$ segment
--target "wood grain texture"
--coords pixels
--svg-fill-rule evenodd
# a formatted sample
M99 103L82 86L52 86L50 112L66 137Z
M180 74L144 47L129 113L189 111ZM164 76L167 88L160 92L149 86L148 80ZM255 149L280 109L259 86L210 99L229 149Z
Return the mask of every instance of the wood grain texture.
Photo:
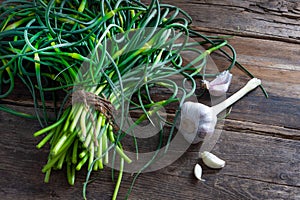
M252 0L248 1L242 0L227 0L223 1L213 0L195 0L191 1L169 0L164 0L163 2L178 6L189 13L194 21L193 25L197 27L199 30L218 33L224 33L238 35L255 37L286 41L299 43L300 28L300 24L299 20L300 16L300 5L298 1L292 0Z
M300 198L300 79L300 3L296 0L226 0L222 1L214 0L196 0L190 1L164 0L163 3L175 4L188 12L194 20L193 28L206 34L235 35L229 41L237 51L239 61L249 69L256 76L261 79L270 96L267 100L259 89L248 94L240 101L233 105L231 113L225 121L221 137L212 152L226 161L226 166L220 170L215 170L205 167L198 155L201 144L191 146L175 163L155 172L141 174L137 181L129 199L209 199L213 200L220 199L238 200L243 199L267 199L278 200L287 199L296 200ZM67 183L64 170L54 172L48 184L43 183L44 175L41 170L47 159L48 152L47 148L38 151L35 147L39 140L31 135L40 127L36 121L23 119L0 111L0 132L1 136L0 145L0 194L3 199L82 199L82 185L85 179L86 171L78 172L75 186L71 187ZM114 185L111 181L111 170L107 168L103 171L92 175L93 181L88 187L88 199L111 199ZM24 92L22 86L17 83L17 90L9 98L1 100L0 103L29 113L33 111L30 95ZM230 95L240 88L249 78L238 69L234 67L232 84L228 93ZM131 174L125 173L121 187L119 199L124 199L133 179ZM196 163L200 163L203 167L203 178L207 181L201 182L196 180L193 175L193 168ZM213 59L221 72L226 66L226 60L218 54L212 54ZM48 107L53 109L53 104L49 103Z
M226 160L226 167L221 170L213 170L206 167L198 157L199 145L193 145L184 155L171 165L155 172L141 174L136 183L130 199L242 199L296 199L300 194L300 175L299 171L300 163L300 141L266 136L259 136L250 132L223 131L220 140L212 152ZM1 159L0 172L1 177L0 182L1 187L0 194L8 199L43 199L81 199L81 191L86 172L78 173L76 185L72 187L67 184L65 175L60 171L53 173L49 184L43 183L43 175L40 170L42 166L46 161L47 151L34 149L38 139L32 138L32 133L39 128L38 124L31 120L23 120L18 124L8 123L17 119L13 116L1 113L1 124L8 124L2 127L1 132L0 159ZM107 167L104 171L93 174L92 178L96 179L88 187L88 199L110 199L114 184L110 182L111 170ZM124 198L133 178L130 174L125 173L120 193L120 199ZM195 179L192 172L195 163L200 163L203 167L203 177L206 181L201 183ZM255 124L247 124L248 129L257 129Z

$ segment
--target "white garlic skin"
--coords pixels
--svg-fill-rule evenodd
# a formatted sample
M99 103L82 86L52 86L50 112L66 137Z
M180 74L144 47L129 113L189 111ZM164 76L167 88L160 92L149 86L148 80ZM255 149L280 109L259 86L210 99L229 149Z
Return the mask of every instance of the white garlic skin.
M217 121L217 116L213 113L211 108L210 107L200 103L190 102L189 101L184 103L181 109L180 120L179 132L182 134L187 142L194 144L198 143L203 140L206 134L213 134L214 132Z
M205 83L208 89L210 94L214 96L220 96L225 95L228 90L229 87L232 79L232 74L227 70L221 73L212 81L211 82L205 81Z
M203 161L205 165L211 168L215 169L219 169L224 167L225 165L225 161L219 158L213 154L209 152L205 151L201 154L201 156Z
M195 177L199 180L204 181L206 180L202 179L202 167L198 164L196 164L194 168L194 173Z

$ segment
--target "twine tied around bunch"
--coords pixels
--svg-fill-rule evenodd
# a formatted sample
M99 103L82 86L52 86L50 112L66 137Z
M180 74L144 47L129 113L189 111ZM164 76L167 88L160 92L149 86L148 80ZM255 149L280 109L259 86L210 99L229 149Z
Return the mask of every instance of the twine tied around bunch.
M110 101L95 94L91 92L86 91L82 89L81 89L74 91L71 96L72 98L72 103L82 103L88 108L92 107L91 106L96 110L102 113L107 119L112 120L113 118L113 112L115 112L116 111L114 107L111 103Z

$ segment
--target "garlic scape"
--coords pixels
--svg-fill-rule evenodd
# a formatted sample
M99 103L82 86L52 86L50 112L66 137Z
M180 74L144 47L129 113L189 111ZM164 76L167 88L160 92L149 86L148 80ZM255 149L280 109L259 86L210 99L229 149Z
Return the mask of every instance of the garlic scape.
M179 131L189 143L193 143L194 144L199 142L203 139L206 134L213 134L214 132L217 121L217 115L228 107L232 105L246 94L261 84L261 80L256 78L252 78L252 79L248 81L246 85L234 94L227 99L220 103L211 107L205 105L200 103L190 102L186 102L182 105L181 110L180 123L179 127Z

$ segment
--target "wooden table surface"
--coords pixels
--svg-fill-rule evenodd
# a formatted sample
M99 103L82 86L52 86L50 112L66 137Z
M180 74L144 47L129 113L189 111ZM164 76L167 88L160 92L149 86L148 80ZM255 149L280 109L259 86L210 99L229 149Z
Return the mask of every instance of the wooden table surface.
M192 145L187 152L171 165L155 172L141 174L137 180L129 199L231 199L300 199L300 3L296 0L226 0L222 1L214 0L195 0L191 1L165 0L164 3L174 4L186 10L192 16L194 28L206 34L212 34L235 35L229 41L236 49L239 61L249 69L257 77L261 79L269 95L267 100L259 89L252 92L233 106L231 113L226 119L222 134L212 152L227 161L227 165L222 170L213 170L203 166L203 175L205 182L197 181L193 175L193 166L200 161L197 156L200 145ZM86 172L79 172L75 186L68 186L64 171L58 171L52 174L51 181L47 184L43 184L44 174L40 171L47 159L48 149L38 150L34 147L39 141L31 135L40 128L36 121L23 119L0 111L0 199L82 199L82 185L85 180ZM94 173L93 178L97 178L88 187L88 199L110 199L114 186L110 178L110 169L108 168L98 174ZM1 101L21 110L32 110L31 104L16 98ZM229 94L237 90L245 79L245 75L238 70L233 69L234 76ZM125 172L118 199L123 199L132 181L132 175ZM222 59L215 55L216 63L222 66Z

